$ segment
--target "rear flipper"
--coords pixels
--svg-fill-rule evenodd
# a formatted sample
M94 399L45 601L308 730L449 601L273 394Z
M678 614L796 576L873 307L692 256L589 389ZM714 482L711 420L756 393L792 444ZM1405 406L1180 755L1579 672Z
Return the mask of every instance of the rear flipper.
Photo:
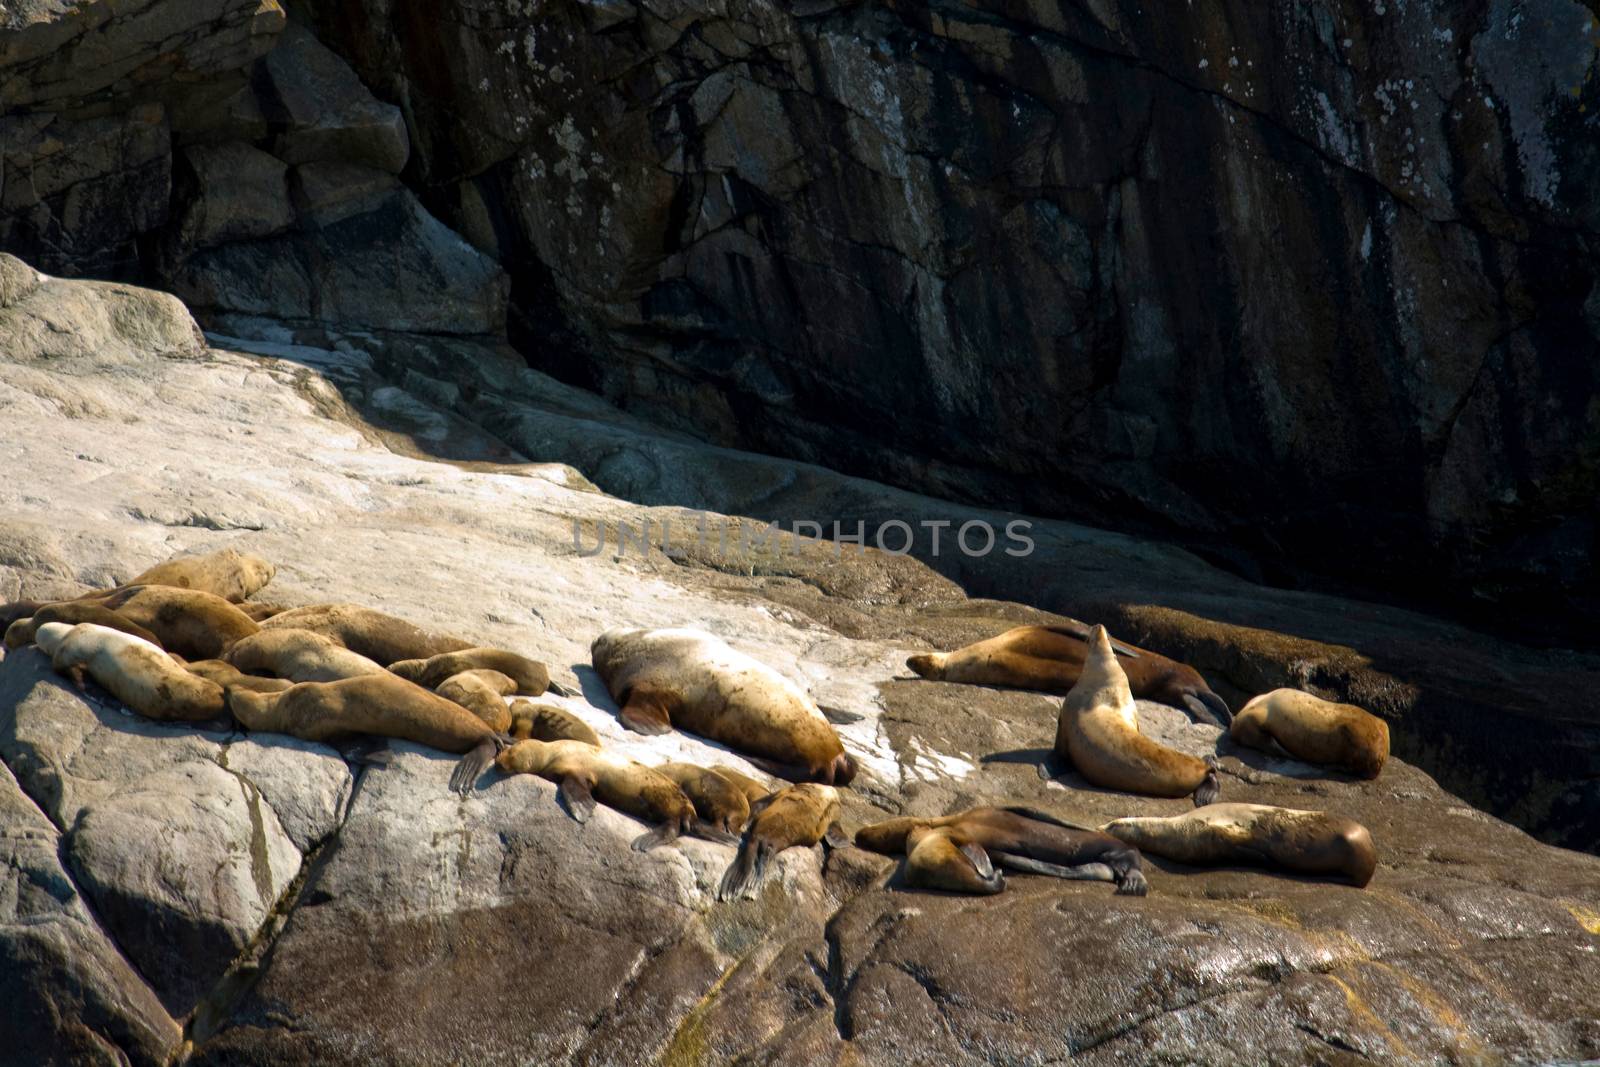
M747 837L723 876L717 895L719 901L753 897L755 889L764 878L772 850L770 843L760 838Z
M1113 882L1118 880L1109 865L1102 863L1091 863L1074 866L1057 865L1013 854L996 852L993 857L999 866L1005 869L1027 873L1039 874L1069 880L1088 880Z
M566 697L572 695L571 691L553 680L549 680L547 683L546 693Z
M1205 762L1208 768L1208 773L1193 795L1195 807L1202 807L1216 802L1220 793L1220 786L1218 774L1219 764L1215 756L1206 756Z
M847 725L862 721L864 717L863 715L828 706L818 705L824 716L833 725Z
M338 746L341 755L346 762L367 766L391 766L396 755L389 743L390 739L382 736L368 735L350 740Z
M449 788L463 797L470 795L475 783L493 761L497 753L502 746L497 738L489 738L481 742L460 759L451 775Z
M845 832L839 823L835 821L828 829L821 840L829 849L839 849L852 844L851 839Z
M1042 758L1037 768L1040 779L1047 781L1052 781L1065 769L1063 762L1056 753L1052 752Z
M634 851L647 852L653 849L676 841L680 834L680 825L677 819L669 819L648 832L634 839L631 846Z
M1137 849L1130 847L1125 849L1105 854L1102 859L1113 870L1117 883L1117 895L1144 896L1148 894L1149 886L1142 870L1142 857Z
M696 837L717 843L737 846L741 840L738 835L716 826L696 817L691 826L691 834Z
M1218 726L1225 730L1231 725L1232 715L1226 703L1217 694L1210 692L1186 692L1180 697L1196 722L1206 723Z
M560 782L559 789L559 798L572 818L581 824L586 823L592 815L596 806L596 802L592 794L590 784L581 778L569 775Z

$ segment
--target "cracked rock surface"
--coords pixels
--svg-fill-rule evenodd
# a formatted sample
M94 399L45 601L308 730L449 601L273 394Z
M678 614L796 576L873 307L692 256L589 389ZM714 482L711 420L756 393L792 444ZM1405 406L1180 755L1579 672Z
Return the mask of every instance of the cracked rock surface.
M712 892L732 850L697 840L642 856L628 848L641 824L603 808L583 827L565 815L549 782L489 773L466 801L444 788L454 757L398 742L390 765L351 769L334 750L278 737L142 722L95 691L79 695L29 648L0 660L0 988L21 1010L0 1014L0 1044L34 1061L163 1063L184 1049L202 1064L513 1063L1141 1063L1159 1059L1268 1063L1600 1057L1600 859L1548 846L1466 804L1399 757L1366 783L1221 743L1223 799L1333 809L1369 826L1381 856L1368 890L1242 869L1193 870L1151 859L1148 898L1114 897L1108 886L1013 876L1002 896L978 899L905 890L891 860L854 849L788 851L757 899L718 906ZM0 596L60 595L116 581L174 553L230 545L274 559L278 576L257 598L286 604L351 600L542 659L573 695L559 700L631 757L745 764L735 754L685 735L628 736L586 659L590 640L610 625L692 625L715 632L861 718L840 731L864 768L844 807L847 828L895 813L939 813L980 803L1027 803L1083 820L1183 812L1186 803L1101 792L1071 774L1046 784L1032 766L1052 739L1058 701L1041 695L905 679L908 651L958 645L1045 613L1016 604L968 599L954 582L909 558L812 545L780 555L683 543L580 555L572 529L649 518L687 532L701 512L631 503L602 493L572 467L532 460L536 435L590 438L638 423L557 386L519 412L519 452L465 418L420 355L386 380L415 339L369 337L334 349L284 343L258 355L203 340L179 302L129 287L45 279L0 256L0 460ZM1210 752L1218 733L1160 705L1140 704L1143 730L1175 748ZM1104 567L1186 566L1182 556L1107 539ZM704 448L696 460L710 470L726 454Z

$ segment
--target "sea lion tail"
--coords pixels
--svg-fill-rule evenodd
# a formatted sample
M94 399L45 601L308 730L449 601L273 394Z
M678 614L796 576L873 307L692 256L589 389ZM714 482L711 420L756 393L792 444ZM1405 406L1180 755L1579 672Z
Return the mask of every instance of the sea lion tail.
M469 796L476 781L493 761L501 746L498 738L488 738L481 742L468 752L457 762L449 781L449 789L463 797Z
M1216 802L1220 793L1220 786L1218 774L1219 764L1216 756L1207 756L1204 761L1208 769L1206 776L1193 795L1195 807L1203 807Z
M906 661L906 666L921 677L934 680L938 680L942 677L946 653L927 653L910 656Z

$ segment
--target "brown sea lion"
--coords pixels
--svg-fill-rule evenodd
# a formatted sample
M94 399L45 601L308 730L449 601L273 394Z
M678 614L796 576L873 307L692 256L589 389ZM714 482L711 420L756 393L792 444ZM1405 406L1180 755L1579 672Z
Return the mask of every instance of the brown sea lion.
M257 632L257 624L224 598L205 591L158 585L127 586L95 602L154 633L168 652L189 659L221 658L222 652L233 643Z
M753 809L756 804L770 796L776 791L771 784L753 778L729 767L719 765L711 768L715 773L729 781L742 792Z
M923 678L960 683L1003 686L1065 694L1077 683L1089 651L1086 642L1088 628L1077 623L1045 626L1022 626L951 652L914 655L906 661L908 667ZM1166 704L1186 711L1197 720L1225 727L1231 718L1228 706L1193 668L1158 654L1116 641L1114 646L1134 697Z
M594 667L620 706L623 725L643 734L662 734L677 726L728 745L780 777L843 785L851 781L857 770L828 719L804 691L779 673L707 633L690 629L614 629L599 636L590 647Z
M391 671L420 685L433 688L448 677L473 669L492 669L510 677L515 681L517 695L536 696L551 690L548 670L544 664L509 651L487 647L473 647L420 659L401 660L388 665Z
M1389 755L1389 730L1386 722L1358 707L1329 701L1296 689L1281 688L1249 700L1230 725L1230 736L1241 744L1271 752L1274 742L1291 755L1305 762L1335 767L1365 779L1377 778Z
M1080 671L1079 680L1062 702L1053 753L1070 761L1085 779L1102 787L1157 796L1178 797L1193 793L1197 806L1213 802L1218 791L1215 759L1205 761L1159 744L1140 733L1135 703L1124 673L1104 627L1096 625L1089 635L1089 654Z
M751 803L742 786L716 769L683 762L670 762L655 766L654 770L675 782L693 802L699 820L703 825L721 834L728 843L738 843L738 837L749 818Z
M830 786L816 783L804 783L787 787L756 804L736 856L724 873L718 892L718 900L752 896L765 877L772 856L789 847L811 847L823 841L837 848L849 842L839 825L840 801L838 790Z
M455 637L425 631L404 620L355 604L322 604L290 609L265 620L261 629L292 628L308 629L339 642L349 649L386 667L401 660L427 658L446 652L457 651L471 647L470 643Z
M39 648L51 657L53 668L82 688L86 674L133 711L148 718L167 721L205 721L220 716L225 708L222 688L187 671L160 648L133 635L90 623L51 622L40 626L34 638Z
M562 708L548 704L538 704L525 700L514 700L511 705L511 722L509 733L516 740L532 739L546 741L573 740L601 747L601 740L598 734L578 716Z
M59 622L71 624L92 623L131 634L160 648L163 644L154 633L118 613L93 601L66 601L42 605L28 618L18 620L5 630L5 647L10 649L24 646L33 642L33 634L39 626L52 622Z
M283 605L246 601L238 604L240 610L258 624L289 609Z
M587 822L598 800L605 805L656 825L654 829L631 842L634 849L641 852L675 840L680 834L695 830L695 807L687 795L670 779L643 764L614 755L581 742L528 740L515 743L497 756L496 763L504 773L534 773L559 785L559 794L573 818L582 823Z
M1377 865L1376 851L1368 829L1351 819L1323 812L1241 803L1210 804L1174 817L1136 817L1113 820L1101 830L1150 854L1197 866L1240 865L1275 867L1310 875L1342 875L1359 888L1368 885Z
M435 687L436 693L463 706L486 723L497 733L506 733L512 724L512 714L503 697L515 690L516 683L507 675L488 669L475 669L460 672L447 678Z
M241 671L249 674L266 675L295 682L323 682L386 673L386 668L319 633L297 628L276 628L261 630L232 644L221 658Z
M954 892L993 894L1005 888L1000 868L1070 879L1116 882L1118 895L1146 895L1148 888L1138 851L1115 837L1084 827L1074 827L1052 816L1025 807L981 807L939 818L896 818L859 829L854 840L860 847L887 854L905 854L907 883Z
M228 706L241 725L250 730L283 733L312 741L327 742L357 735L371 735L408 740L448 752L465 754L452 773L450 789L464 793L494 758L495 753L508 741L460 705L386 672L329 682L298 683L280 693L257 693L235 685L226 690Z
M229 549L204 555L176 557L154 567L115 587L94 591L61 601L23 600L0 605L0 631L18 619L30 616L46 604L102 599L134 586L158 585L209 592L231 602L242 601L267 584L275 574L275 568L266 560Z
M239 686L256 692L269 693L281 692L296 684L289 680L244 674L228 662L219 659L188 661L184 666L189 672L212 682L226 690L230 686Z

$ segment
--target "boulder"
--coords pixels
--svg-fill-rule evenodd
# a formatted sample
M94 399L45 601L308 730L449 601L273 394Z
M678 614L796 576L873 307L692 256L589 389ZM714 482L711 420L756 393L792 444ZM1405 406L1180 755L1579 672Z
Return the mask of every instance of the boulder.
M176 223L175 241L188 248L205 248L274 234L289 228L296 214L290 201L286 165L277 158L241 142L228 142L218 145L192 145L181 153L188 168L185 184L192 190Z
M290 23L262 64L265 77L264 112L279 131L271 143L272 153L286 163L337 162L371 167L397 174L406 163L409 147L405 123L398 108L375 99L348 65L302 27Z

